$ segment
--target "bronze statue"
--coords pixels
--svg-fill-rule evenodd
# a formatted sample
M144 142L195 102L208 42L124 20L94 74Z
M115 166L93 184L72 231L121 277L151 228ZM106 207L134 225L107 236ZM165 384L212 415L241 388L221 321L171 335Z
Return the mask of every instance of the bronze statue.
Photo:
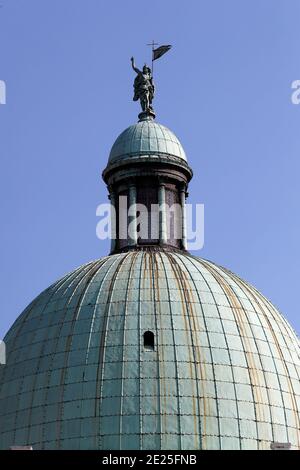
M142 71L138 69L135 65L134 59L132 56L131 61L133 70L137 73L137 75L134 81L134 95L133 100L137 101L139 98L143 112L148 114L153 114L152 99L153 101L155 89L153 80L151 70L146 64L143 67Z

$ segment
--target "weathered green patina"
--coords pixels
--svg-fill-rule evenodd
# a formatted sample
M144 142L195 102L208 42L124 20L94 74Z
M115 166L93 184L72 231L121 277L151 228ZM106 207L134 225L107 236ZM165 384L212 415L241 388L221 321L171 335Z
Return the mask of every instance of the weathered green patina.
M269 449L273 441L290 442L293 449L299 449L300 366L298 341L290 326L277 310L255 289L230 272L212 263L189 255L164 251L135 251L107 257L82 266L52 285L29 305L7 334L8 364L0 370L0 446L3 450L14 444L31 445L36 449ZM154 333L154 349L144 346L144 334L147 330Z
M144 156L165 156L168 158L176 157L185 161L187 160L185 152L179 140L171 130L149 118L130 126L121 133L116 140L111 150L109 157L109 164L111 164L124 159L141 157Z

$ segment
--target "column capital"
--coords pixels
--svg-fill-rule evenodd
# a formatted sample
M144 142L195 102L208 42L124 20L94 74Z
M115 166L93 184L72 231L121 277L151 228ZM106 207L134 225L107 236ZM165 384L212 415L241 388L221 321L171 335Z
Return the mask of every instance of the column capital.
M128 187L135 187L136 185L136 179L134 178L129 178L127 182Z
M166 186L166 182L165 179L164 179L160 177L158 179L158 183L159 187L164 187Z

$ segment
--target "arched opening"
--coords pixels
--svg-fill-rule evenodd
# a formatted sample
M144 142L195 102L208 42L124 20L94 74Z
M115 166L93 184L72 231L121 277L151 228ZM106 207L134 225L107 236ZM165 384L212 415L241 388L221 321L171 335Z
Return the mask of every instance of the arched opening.
M146 331L143 336L144 340L144 349L148 351L154 351L154 347L155 345L154 340L154 336L153 332L149 331Z

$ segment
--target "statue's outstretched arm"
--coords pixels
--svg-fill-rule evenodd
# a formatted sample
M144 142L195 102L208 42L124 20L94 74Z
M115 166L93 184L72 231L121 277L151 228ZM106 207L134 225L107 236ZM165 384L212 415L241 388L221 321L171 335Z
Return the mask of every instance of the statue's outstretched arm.
M135 66L135 64L134 59L135 58L131 57L131 62L133 70L138 74L142 72Z

